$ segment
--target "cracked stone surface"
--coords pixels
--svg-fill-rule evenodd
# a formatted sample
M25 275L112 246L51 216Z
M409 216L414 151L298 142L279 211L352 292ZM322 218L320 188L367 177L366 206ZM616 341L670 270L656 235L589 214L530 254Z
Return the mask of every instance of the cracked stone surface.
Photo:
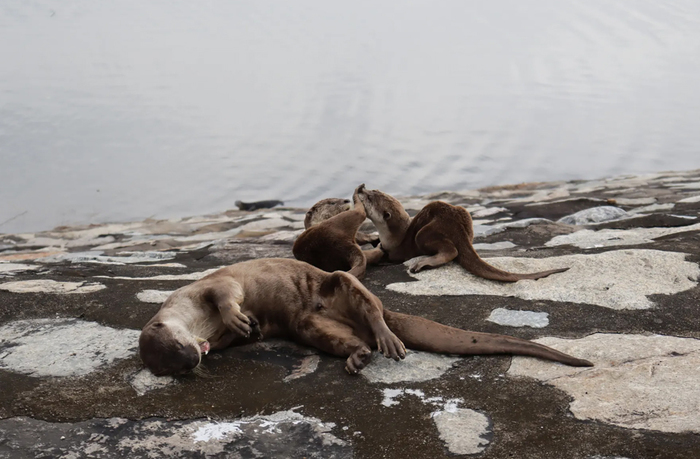
M40 293L63 294L84 294L96 292L106 288L106 286L98 282L61 282L48 279L31 280L8 282L0 284L0 290L3 290L14 293Z
M585 225L595 223L599 223L624 218L629 214L622 209L611 206L600 206L586 209L560 219L559 222L571 225Z
M523 311L516 311L503 308L497 308L492 311L487 320L501 325L515 327L521 327L526 326L534 328L544 328L549 324L548 313L543 312Z
M389 284L387 290L414 295L488 295L513 296L530 300L546 300L593 304L613 309L646 309L652 307L654 303L647 297L656 294L673 294L696 287L700 269L697 263L686 261L686 254L652 250L617 250L591 255L569 255L539 259L506 257L485 259L498 268L514 272L532 272L570 266L568 271L537 280L523 280L513 283L500 283L476 277L454 263L439 268L410 275L419 281Z
M571 234L556 236L546 243L546 246L553 247L563 245L572 245L581 248L591 248L647 244L652 242L656 239L661 237L680 233L700 230L700 224L671 228L639 228L627 230L604 229L596 231L592 230L581 230Z
M455 265L411 276L402 264L371 265L363 282L391 310L421 316L457 328L545 341L595 363L592 369L578 371L556 363L506 356L447 356L410 352L408 360L397 363L376 355L359 378L344 373L345 359L283 340L270 340L209 353L203 358L201 376L156 377L145 370L136 350L138 332L158 309L167 294L226 265L261 257L290 257L307 209L278 208L249 212L232 209L209 215L113 224L95 224L0 236L0 457L339 457L372 458L475 457L495 459L529 458L615 458L696 459L700 442L697 385L700 291L697 284L700 246L699 170L567 182L525 183L399 198L412 216L431 200L442 200L472 211L477 251L510 270L527 271L565 265L573 269L546 279L505 284L475 279ZM630 218L565 223L558 220L577 214L590 216L607 205L628 213ZM392 284L424 289L428 276L436 276L430 288L418 296L385 288ZM367 221L361 231L377 231ZM74 290L90 294L56 294ZM564 240L581 243L549 244Z
M401 382L416 382L425 381L438 378L450 369L460 358L416 351L409 351L404 359L398 362L385 357L377 352L374 353L371 362L363 371L361 375L372 383L378 383L389 384Z
M329 432L335 425L291 411L282 411L267 415L260 415L232 420L211 421L207 420L169 421L162 419L151 419L136 422L120 418L94 419L77 423L53 423L22 417L0 420L0 437L5 439L0 445L0 455L15 458L54 457L118 457L141 458L166 457L238 457L243 451L244 457L256 458L279 457L352 458L352 447Z
M135 330L118 330L93 323L72 319L35 319L12 322L0 326L0 368L37 377L46 376L70 376L85 375L116 360L131 357L136 349L139 332Z
M691 432L700 433L700 419L697 415L700 404L700 387L697 383L697 371L700 366L700 339L659 336L595 334L578 340L564 340L556 338L543 338L536 341L574 355L594 361L596 366L589 369L574 368L561 365L544 365L539 361L522 357L515 357L507 375L532 377L552 385L570 394L574 399L570 406L571 412L579 419L595 420L633 429L648 429L666 432Z

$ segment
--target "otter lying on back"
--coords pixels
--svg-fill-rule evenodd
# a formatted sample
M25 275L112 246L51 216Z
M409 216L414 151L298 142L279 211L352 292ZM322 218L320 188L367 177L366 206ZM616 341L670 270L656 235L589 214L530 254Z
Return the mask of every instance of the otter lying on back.
M397 360L405 358L406 348L434 352L465 355L488 354L512 354L533 356L574 366L592 366L591 362L576 358L540 344L509 336L467 331L442 325L419 317L389 311L383 308L382 302L353 276L344 272L327 273L306 263L289 259L256 259L226 267L175 291L143 329L139 339L139 352L144 363L154 375L183 374L199 367L203 355L209 351L247 343L266 337L285 338L347 359L345 369L355 375L370 362L372 349L377 349L387 357Z
M503 271L489 264L479 257L472 244L474 234L472 220L469 213L466 209L439 201L429 203L411 219L398 200L378 190L367 190L363 183L356 191L358 198L364 205L367 215L378 229L381 247L388 255L390 261L400 262L411 260L409 267L411 272L417 272L428 267L437 267L456 259L459 264L474 275L487 279L508 282L513 282L523 279L538 279L570 269L563 268L540 272L520 274ZM423 259L414 259L422 255L430 256Z

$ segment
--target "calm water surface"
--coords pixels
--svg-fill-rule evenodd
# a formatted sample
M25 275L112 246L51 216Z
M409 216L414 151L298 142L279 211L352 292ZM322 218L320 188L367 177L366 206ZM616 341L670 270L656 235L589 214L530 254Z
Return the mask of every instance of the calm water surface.
M700 3L696 0L555 0L326 2L135 0L101 2L82 0L2 0L0 10L0 232L34 231L62 224L184 216L233 208L235 200L281 199L292 205L306 205L326 196L348 196L358 183L402 194L530 181L599 177L614 174L700 167Z

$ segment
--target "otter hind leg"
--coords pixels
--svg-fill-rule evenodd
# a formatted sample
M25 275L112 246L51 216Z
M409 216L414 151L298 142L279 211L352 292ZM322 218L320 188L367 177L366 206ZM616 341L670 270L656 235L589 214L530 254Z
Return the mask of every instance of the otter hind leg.
M441 234L432 230L431 223L420 230L416 236L416 244L420 253L427 254L434 254L426 258L415 258L409 261L409 271L415 273L427 268L434 268L445 264L455 259L458 255L458 251L453 242L446 238Z
M302 333L300 333L299 338L303 343L309 345L329 354L341 357L347 357L345 368L348 373L353 375L358 373L370 362L372 352L369 346L361 339L355 335L352 328L328 318L317 316L308 321Z
M351 267L348 273L351 274L360 280L364 278L366 271L367 260L365 255L363 251L357 245L353 245L348 248L349 252L349 263Z

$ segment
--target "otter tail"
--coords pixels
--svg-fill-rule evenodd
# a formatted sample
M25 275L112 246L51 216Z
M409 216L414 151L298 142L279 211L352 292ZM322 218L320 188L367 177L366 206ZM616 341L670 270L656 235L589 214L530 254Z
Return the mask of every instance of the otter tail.
M486 279L507 282L514 282L525 279L537 279L549 276L549 275L566 271L570 268L562 268L539 272L518 274L501 270L489 264L482 259L468 242L465 241L458 245L458 253L457 260L460 265L468 271L475 275Z
M549 347L533 342L509 336L495 334L467 331L447 326L423 318L390 311L384 309L384 319L390 329L409 349L433 352L466 355L506 354L531 356L563 363L567 365L581 367L594 366L590 361L573 357Z

